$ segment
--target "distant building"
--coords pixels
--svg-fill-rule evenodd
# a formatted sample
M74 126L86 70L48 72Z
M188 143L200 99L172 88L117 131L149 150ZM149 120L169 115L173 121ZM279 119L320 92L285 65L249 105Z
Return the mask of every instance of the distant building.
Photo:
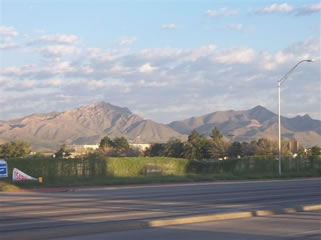
M129 144L130 146L131 147L139 149L140 151L144 151L152 145L150 144Z
M79 156L85 154L87 154L96 150L100 147L99 146L98 144L94 145L69 145L68 144L67 149L71 151L71 158ZM142 152L149 148L151 144L130 144L129 143L130 147L135 148Z
M97 144L95 145L69 145L68 144L67 149L71 151L71 157L75 157L84 154L86 154L95 150L99 148L99 145Z
M293 138L289 141L288 145L289 151L294 154L298 153L299 149L300 146L298 141L294 138Z

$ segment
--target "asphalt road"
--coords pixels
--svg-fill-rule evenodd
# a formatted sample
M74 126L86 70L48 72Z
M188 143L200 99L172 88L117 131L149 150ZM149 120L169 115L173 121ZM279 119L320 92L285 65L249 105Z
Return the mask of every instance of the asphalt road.
M283 214L270 216L232 220L228 220L209 222L166 227L149 229L145 229L129 231L104 233L73 237L67 238L58 238L54 240L107 240L151 240L177 240L181 239L188 240L266 240L321 240L321 212L303 212L305 213Z
M102 232L110 226L118 226L117 232L122 230L122 224L135 223L139 221L168 217L189 216L257 209L265 209L289 207L305 204L321 204L321 179L301 179L299 180L265 181L235 182L207 183L128 187L112 187L92 189L81 189L76 191L61 193L0 193L0 239L44 239L91 234Z

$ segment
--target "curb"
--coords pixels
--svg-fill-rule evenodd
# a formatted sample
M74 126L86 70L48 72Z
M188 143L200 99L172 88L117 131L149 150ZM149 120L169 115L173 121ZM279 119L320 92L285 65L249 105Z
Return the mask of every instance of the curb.
M321 203L316 205L302 205L297 207L291 208L284 208L268 210L241 211L240 212L224 213L199 216L183 217L148 221L149 227L158 227L183 224L198 223L211 221L222 220L230 220L234 219L247 218L261 216L268 216L278 214L285 214L290 213L310 211L314 211L321 210Z
M264 210L243 211L235 212L204 215L180 217L174 217L165 219L151 220L143 220L122 222L89 224L86 226L66 226L60 232L58 227L58 229L47 231L27 232L10 233L1 235L2 240L20 239L29 240L38 240L54 238L70 237L100 233L115 232L135 230L148 229L185 224L199 223L212 221L227 220L248 218L262 216L268 216L278 214L283 214L299 212L316 211L321 210L321 204L316 204L314 205L302 205L291 208L284 208Z

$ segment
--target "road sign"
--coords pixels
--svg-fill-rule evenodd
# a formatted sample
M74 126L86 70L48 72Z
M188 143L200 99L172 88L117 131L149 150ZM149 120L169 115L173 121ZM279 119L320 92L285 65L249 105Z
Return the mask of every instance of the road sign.
M1 159L0 160L0 178L4 178L8 177L8 173L7 162L5 160Z

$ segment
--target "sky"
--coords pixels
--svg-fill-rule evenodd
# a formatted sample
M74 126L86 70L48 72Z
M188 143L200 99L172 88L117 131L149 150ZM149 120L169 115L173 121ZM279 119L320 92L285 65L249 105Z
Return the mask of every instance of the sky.
M305 62L299 65L281 86L281 114L288 117L307 114L316 119L321 119L320 34L320 18L321 2L314 0L272 1L266 0L211 0L126 0L111 1L93 0L0 0L0 120L16 119L30 114L66 110L102 101L128 108L133 112L145 118L164 123L207 114L214 111L237 110L245 110L261 105L277 113L277 82L298 62L305 59L315 59L312 63Z

